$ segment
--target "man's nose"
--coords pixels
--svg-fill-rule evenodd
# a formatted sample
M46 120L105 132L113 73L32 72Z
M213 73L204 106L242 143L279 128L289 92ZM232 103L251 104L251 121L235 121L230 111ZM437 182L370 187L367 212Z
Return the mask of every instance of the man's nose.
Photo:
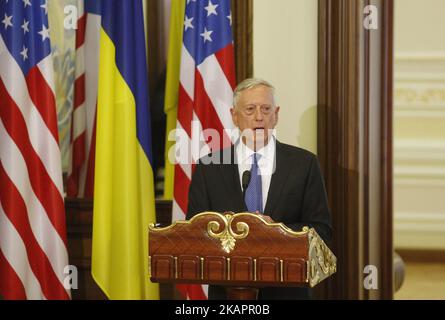
M263 114L261 110L261 106L257 106L255 110L255 120L259 121L263 120Z

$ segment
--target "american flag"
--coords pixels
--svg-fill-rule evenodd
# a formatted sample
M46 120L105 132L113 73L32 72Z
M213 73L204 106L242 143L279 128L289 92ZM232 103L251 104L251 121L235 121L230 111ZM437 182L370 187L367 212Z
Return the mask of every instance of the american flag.
M58 144L58 133L53 82L53 69L50 45L47 0L0 0L0 174L0 295L7 299L69 299L71 291L63 286L67 276L64 272L68 262L60 148Z
M187 148L187 146L193 146L195 142L204 140L203 130L210 129L216 129L220 136L220 141L212 141L208 146L207 151L214 150L230 146L231 140L224 130L233 128L230 111L235 80L234 49L232 31L232 16L230 6L230 0L187 0L184 21L183 45L181 55L180 79L177 130L184 130L187 134L187 143L176 144L176 148ZM184 220L187 209L188 190L190 185L193 167L193 160L189 163L179 162L175 165L174 197L173 206L173 220ZM196 286L179 286L180 291L190 299L206 299L206 287ZM192 121L197 124L200 130L192 130ZM192 157L195 161L202 155L195 152ZM177 154L186 153L191 150L177 150Z
M88 198L93 198L94 180L95 140L98 76L99 47L100 25L101 21L99 0L93 1L77 0L78 18L76 34L76 57L73 112L72 113L70 145L71 161L68 171L67 188L67 194L69 197Z

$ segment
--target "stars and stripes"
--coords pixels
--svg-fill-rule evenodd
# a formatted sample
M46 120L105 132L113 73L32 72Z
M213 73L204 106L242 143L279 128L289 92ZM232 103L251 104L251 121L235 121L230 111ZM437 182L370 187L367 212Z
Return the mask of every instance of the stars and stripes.
M71 155L71 162L68 170L67 189L67 194L69 197L88 198L93 198L94 180L95 141L97 98L97 88L99 53L99 39L101 19L100 12L100 0L92 1L78 0L78 27L76 31L76 58L73 111L71 125L70 149Z
M202 130L209 129L216 129L220 136L220 141L212 141L207 147L208 151L228 147L231 143L230 137L227 136L224 130L233 128L230 112L233 91L235 84L235 71L230 0L187 0L184 21L183 46L181 53L181 62L178 113L177 128L184 130L187 134L188 143L175 145L178 149L176 154L186 153L190 150L180 150L185 147L193 146L195 142L205 141ZM187 209L188 192L193 168L193 163L178 162L175 166L175 174L173 212L173 220L184 220ZM201 299L206 298L205 290L200 286L183 286L179 289L191 299ZM192 130L192 121L197 121L200 130ZM192 154L192 158L195 162L202 154Z
M68 263L60 149L58 143L58 133L52 69L46 1L36 0L18 0L12 1L0 0L0 20L3 16L0 26L0 294L7 299L69 299L70 291L64 287L65 275L64 270Z

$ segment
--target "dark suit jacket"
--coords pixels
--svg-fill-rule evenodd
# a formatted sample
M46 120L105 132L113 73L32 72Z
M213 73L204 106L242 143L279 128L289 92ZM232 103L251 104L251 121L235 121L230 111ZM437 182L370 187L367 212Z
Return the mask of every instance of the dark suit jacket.
M318 161L315 155L305 150L276 141L276 168L272 176L264 214L269 214L274 221L282 222L293 230L300 231L303 226L314 227L319 235L328 243L331 238L331 220L324 183ZM199 213L206 211L212 211L219 212L232 211L236 213L247 211L240 183L238 167L235 161L234 146L217 153L201 159L193 174L189 192L187 220ZM259 299L309 299L312 292L304 288L265 288L260 290ZM222 287L209 286L209 299L225 299L225 292ZM220 159L221 163L223 159L231 159L230 164L219 164L209 163L211 159Z

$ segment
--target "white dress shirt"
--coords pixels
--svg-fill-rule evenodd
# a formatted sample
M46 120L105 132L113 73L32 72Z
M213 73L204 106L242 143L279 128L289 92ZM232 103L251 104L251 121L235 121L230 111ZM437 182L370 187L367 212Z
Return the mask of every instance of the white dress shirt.
M261 177L262 189L263 211L265 210L272 174L274 173L275 169L275 164L276 142L274 137L271 138L267 145L261 149L256 152L260 157L258 161L258 165ZM252 156L255 152L249 148L242 142L238 140L235 150L239 173L240 183L242 188L242 178L243 174L246 170L250 172L253 161L253 156Z

